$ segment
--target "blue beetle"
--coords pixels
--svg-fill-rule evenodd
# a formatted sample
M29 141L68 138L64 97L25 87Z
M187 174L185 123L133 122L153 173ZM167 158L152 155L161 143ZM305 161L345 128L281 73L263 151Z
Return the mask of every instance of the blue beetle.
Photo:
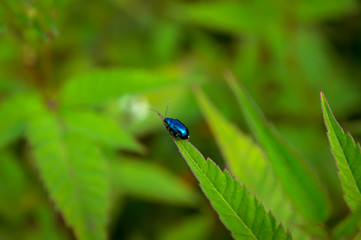
M165 116L164 116L157 111L153 109L150 109L158 113L164 120L164 122L168 131L176 138L183 139L188 139L189 137L189 132L186 126L177 119L169 118L166 117L169 104L169 101L166 109Z

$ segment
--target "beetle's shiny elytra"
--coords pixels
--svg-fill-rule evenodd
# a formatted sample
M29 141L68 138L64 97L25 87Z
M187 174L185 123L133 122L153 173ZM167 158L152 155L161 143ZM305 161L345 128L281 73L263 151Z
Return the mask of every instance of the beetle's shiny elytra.
M188 139L189 137L189 132L186 126L177 119L169 118L166 117L169 104L169 102L166 109L165 117L157 111L153 109L150 109L158 113L164 120L164 122L170 134L176 138L183 139Z
M166 125L168 130L174 137L182 139L188 139L189 137L189 132L186 126L178 120L176 119L169 118L165 118L164 121Z

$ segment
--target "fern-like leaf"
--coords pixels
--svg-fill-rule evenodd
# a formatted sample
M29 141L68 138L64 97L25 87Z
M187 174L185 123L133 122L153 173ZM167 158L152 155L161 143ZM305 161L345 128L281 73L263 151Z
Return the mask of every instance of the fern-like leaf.
M267 240L271 239L275 240L292 239L290 233L285 231L282 225L277 225L274 217L270 212L266 212L263 205L254 197L250 194L245 186L241 186L237 180L229 174L227 170L221 171L217 165L209 158L206 160L203 156L189 141L176 139L172 138L186 162L199 182L201 188L218 214L221 220L227 228L231 231L232 235L235 239L250 240L262 239ZM161 119L163 117L159 115Z
M209 158L206 160L194 146L187 141L177 140L175 142L177 146L198 180L201 188L210 201L212 205L219 215L221 220L230 231L235 239L291 239L290 233L286 233L282 225L277 225L274 217L269 211L267 214L262 204L257 201L257 199L250 194L245 186L240 186L237 180L230 175L226 170L222 172L216 164Z
M105 166L105 162L100 153L91 140L80 135L64 131L61 122L51 113L44 109L40 109L38 114L30 120L29 127L27 134L33 149L35 160L34 162L39 171L40 177L56 206L64 216L65 220L74 231L78 240L100 240L106 238L105 229L109 204L109 185Z
M281 137L276 130L267 123L262 113L256 104L246 91L240 86L231 74L227 74L226 78L238 101L242 111L250 128L267 154L276 175L280 180L283 186L284 190L288 193L297 209L306 217L312 221L321 222L326 220L330 212L330 202L323 187L315 174L306 163L299 153L290 147Z
M336 160L339 171L339 175L343 188L346 200L350 207L354 211L361 207L361 155L360 146L357 142L357 145L354 140L350 134L345 134L345 133L334 117L332 112L325 97L321 91L320 95L324 118L328 134L329 141L331 146L332 152Z

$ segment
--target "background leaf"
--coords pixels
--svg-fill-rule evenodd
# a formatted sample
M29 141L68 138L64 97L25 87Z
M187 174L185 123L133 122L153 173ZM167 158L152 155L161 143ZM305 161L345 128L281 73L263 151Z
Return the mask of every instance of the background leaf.
M149 71L137 69L131 69L127 70L123 69L111 69L106 70L99 70L86 74L72 78L66 83L61 91L61 101L64 106L85 105L95 105L113 99L113 100L125 94L144 93L144 92L164 88L162 87L171 86L178 83L178 77L157 71Z
M292 149L283 141L274 128L269 127L264 118L261 112L251 98L246 92L229 73L226 78L237 99L243 113L249 126L259 142L266 152L277 177L280 179L284 189L289 195L297 208L304 216L313 221L320 222L325 221L329 214L330 210L329 201L325 192L316 176L311 170L301 156Z
M185 240L183 239L192 240L205 240L209 238L212 222L208 216L198 215L200 216L194 216L187 219L179 223L175 224L171 228L167 229L159 236L158 240Z
M353 211L356 211L361 205L361 157L360 146L357 142L357 145L354 140L350 134L345 134L343 130L334 117L332 112L322 91L320 94L325 123L327 128L328 136L332 151L334 156L336 160L339 171L339 176L344 190L345 198L347 202Z
M56 206L60 210L69 226L73 228L76 236L80 240L98 240L106 238L105 227L109 205L109 185L105 163L103 158L99 151L90 140L80 135L67 132L62 129L61 122L51 113L44 109L38 112L37 116L31 119L28 134L33 149L35 160L34 162L39 171L40 177Z
M254 18L254 15L252 14L252 10L255 6L251 3L243 4L236 2L229 1L227 2L213 2L209 3L201 2L190 3L181 5L177 5L173 6L174 10L177 10L178 14L174 15L181 20L189 22L198 24L202 26L206 26L211 28L238 33L242 31L249 31L253 32L259 29L262 20L259 18Z
M33 97L31 95L19 94L7 99L0 103L0 147L5 145L22 135L25 129L26 121L29 116L31 109L33 101Z
M147 200L159 202L175 204L194 205L198 197L195 191L190 186L183 182L173 174L170 172L153 163L142 160L121 159L119 160L113 160L111 165L112 179L115 186L116 190L122 194Z
M0 151L0 195L2 196L0 199L0 213L2 217L11 221L17 221L21 215L21 210L20 206L22 205L23 197L27 186L26 181L26 177L25 173L20 164L12 152L3 150L4 151Z
M95 140L108 146L114 148L118 148L142 152L143 150L142 146L132 137L130 133L123 129L112 119L108 117L101 113L102 112L97 113L93 111L85 110L70 110L65 112L61 115L63 115L66 126L69 130L74 132L85 136Z
M323 1L315 2L304 0L299 2L297 8L297 14L302 20L311 22L312 21L317 21L333 17L340 14L350 12L356 6L356 2L354 0L336 1L338 0Z

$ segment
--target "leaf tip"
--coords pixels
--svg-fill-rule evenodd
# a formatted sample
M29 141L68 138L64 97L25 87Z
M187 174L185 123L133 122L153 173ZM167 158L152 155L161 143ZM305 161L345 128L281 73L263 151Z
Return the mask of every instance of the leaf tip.
M321 101L322 108L324 108L325 105L326 107L326 103L328 106L328 103L324 93L321 89L319 92Z

